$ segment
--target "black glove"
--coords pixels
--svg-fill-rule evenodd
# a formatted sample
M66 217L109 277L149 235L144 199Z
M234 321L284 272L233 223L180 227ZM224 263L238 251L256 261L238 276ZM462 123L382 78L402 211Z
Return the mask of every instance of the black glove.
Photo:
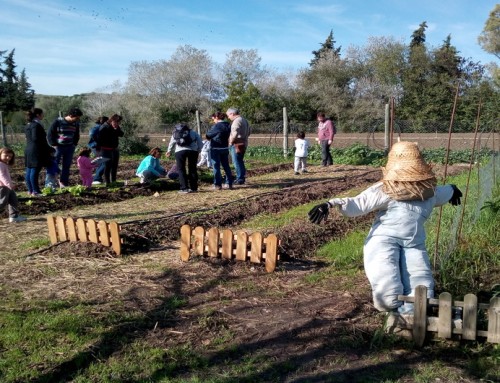
M309 211L308 215L309 219L312 223L319 224L324 220L326 221L328 217L330 207L333 206L328 202L321 204L314 207Z
M462 192L458 189L456 185L452 184L449 185L453 188L453 194L450 200L449 201L452 205L456 206L461 204L460 198L462 197Z

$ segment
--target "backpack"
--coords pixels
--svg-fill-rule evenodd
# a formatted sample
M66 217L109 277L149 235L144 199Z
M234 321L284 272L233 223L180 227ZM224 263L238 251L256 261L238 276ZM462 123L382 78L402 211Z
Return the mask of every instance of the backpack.
M332 123L333 135L336 135L337 133L336 126L333 120L330 119L331 123Z
M173 134L173 137L175 141L176 145L182 146L185 147L189 147L193 141L193 139L191 136L191 132L190 127L184 124L177 124L175 127Z

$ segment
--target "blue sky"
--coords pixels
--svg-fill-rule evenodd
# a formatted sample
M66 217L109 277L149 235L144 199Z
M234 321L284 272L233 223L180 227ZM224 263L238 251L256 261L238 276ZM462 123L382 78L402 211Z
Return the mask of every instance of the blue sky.
M369 36L389 36L408 44L412 33L423 20L427 22L427 44L438 47L451 33L451 41L463 56L485 64L496 60L495 56L482 51L476 40L497 0L342 0L255 0L251 1L193 0L75 0L0 0L0 50L15 50L15 59L18 71L25 69L33 89L39 94L68 95L89 92L105 87L118 80L124 85L126 81L130 62L168 59L178 46L189 44L196 48L206 50L215 61L223 63L227 54L234 49L257 49L263 65L281 70L307 67L312 55L333 29L336 45L346 49L349 45L366 46Z

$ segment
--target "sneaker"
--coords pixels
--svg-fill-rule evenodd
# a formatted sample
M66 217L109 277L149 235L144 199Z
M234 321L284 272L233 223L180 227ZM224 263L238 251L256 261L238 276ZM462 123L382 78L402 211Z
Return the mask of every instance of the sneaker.
M9 223L12 223L26 221L27 219L28 218L19 215L16 217L10 217L9 219Z
M296 175L300 175L300 173L298 172L293 173Z
M96 181L98 180L94 181L93 180L92 185L99 185L103 183L100 181Z
M182 189L178 191L178 193L183 194L187 194L191 192L191 190L189 189Z
M308 172L305 168L304 170L303 168L302 173L308 173Z
M218 185L213 185L213 189L216 190L221 190L222 188L222 186Z
M233 190L233 185L231 184L224 184L223 188L225 189L232 190Z

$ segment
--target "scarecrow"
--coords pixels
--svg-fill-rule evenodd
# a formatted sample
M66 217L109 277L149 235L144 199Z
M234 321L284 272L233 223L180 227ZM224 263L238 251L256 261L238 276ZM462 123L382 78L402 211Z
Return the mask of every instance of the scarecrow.
M454 185L436 186L436 178L430 167L425 161L416 143L408 142L399 142L394 144L388 156L387 164L383 170L383 179L353 198L334 198L313 208L308 214L311 222L318 224L327 219L329 210L336 206L344 216L353 217L364 215L371 212L376 212L376 216L365 242L363 251L365 272L371 285L374 305L380 311L398 311L402 313L411 313L414 305L397 300L398 295L413 296L416 286L421 285L427 287L428 297L434 297L434 282L428 254L425 245L425 235L424 223L429 217L433 208L449 202L455 206L460 204L461 191Z

